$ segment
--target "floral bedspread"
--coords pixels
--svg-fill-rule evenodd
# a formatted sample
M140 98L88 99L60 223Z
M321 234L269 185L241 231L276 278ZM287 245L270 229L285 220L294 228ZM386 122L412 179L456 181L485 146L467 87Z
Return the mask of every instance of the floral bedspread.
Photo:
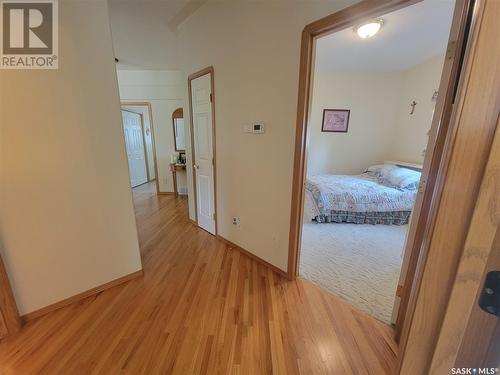
M361 175L319 175L308 178L305 188L310 191L318 208L320 214L314 219L319 222L342 222L395 224L400 225L407 223L416 197L416 190L400 190L380 184L376 178L365 173Z

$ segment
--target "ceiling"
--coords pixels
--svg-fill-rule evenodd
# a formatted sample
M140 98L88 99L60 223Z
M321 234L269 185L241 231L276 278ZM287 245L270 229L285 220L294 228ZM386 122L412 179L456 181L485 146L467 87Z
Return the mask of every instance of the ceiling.
M321 70L406 70L437 55L445 52L452 20L454 0L427 0L381 16L385 23L376 35L368 39L362 39L355 33L352 27L321 38L317 41L316 58L316 69Z
M316 67L321 70L405 70L443 52L446 48L454 4L454 0L425 0L416 4L382 16L385 23L377 35L370 39L360 39L352 27L319 39L317 44ZM178 69L177 58L177 27L208 0L109 0L109 12L115 55L120 61L117 65L118 69L127 70L171 70Z
M177 69L177 39L176 34L177 26L204 4L206 0L109 0L109 13L115 56L120 60L116 68L126 70L170 70Z

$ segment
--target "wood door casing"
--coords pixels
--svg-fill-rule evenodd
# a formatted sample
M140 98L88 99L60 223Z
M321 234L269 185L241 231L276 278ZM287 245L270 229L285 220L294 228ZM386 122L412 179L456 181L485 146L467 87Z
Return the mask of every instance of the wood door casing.
M451 356L452 347L462 338L457 328L445 329L446 314L450 309L453 289L460 280L456 276L463 253L467 235L476 205L487 161L491 151L500 108L500 69L500 45L498 45L500 1L476 0L471 25L463 67L450 122L455 130L447 148L451 151L446 163L443 190L438 204L435 222L428 237L429 243L425 259L419 260L420 277L414 287L408 310L411 316L407 316L401 339L398 370L405 375L443 373L438 371L431 371L431 363L444 365L444 361L451 361L451 365L439 368L450 368L455 360ZM463 304L458 304L455 310L457 314L461 314L458 322L462 329L468 315ZM437 343L446 335L444 330L448 331L453 339L447 341L445 347ZM459 294L468 304L474 301L476 289L468 298Z
M368 19L392 12L419 2L420 0L365 0L315 21L307 25L302 32L301 41L297 115L296 120L294 162L292 182L292 196L290 220L289 243L287 272L288 278L292 280L297 278L300 253L302 231L304 198L304 185L306 173L308 133L312 98L312 89L314 74L316 39L358 24L362 21Z
M131 111L130 110L122 109L123 128L124 134L131 186L134 187L142 184L148 182L149 178L146 146L144 136L144 129L143 125L142 114Z
M17 332L21 329L21 320L17 308L9 281L2 259L0 255L0 339L1 339Z
M422 192L417 195L412 215L415 219L415 223L410 223L405 246L400 278L401 292L396 321L396 340L400 340L408 310L413 286L419 276L418 263L425 255L429 232L435 219L437 211L437 203L442 192L445 173L442 162L450 155L447 147L454 132L453 126L450 122L453 105L455 87L460 77L461 55L462 48L466 47L465 33L469 9L467 0L457 0L455 6L448 46L455 46L454 53L447 52L441 76L439 88L439 94L434 113L427 146L421 182Z
M150 102L131 102L125 101L121 103L122 109L128 109L125 107L144 107L146 111L142 112L143 114L143 121L147 116L150 131L151 147L152 151L152 155L151 164L148 160L149 165L153 164L153 174L150 173L149 180L150 182L154 176L155 182L156 192L160 194L160 188L158 168L158 161L156 149L155 134L155 128L154 124L152 111L152 107Z
M424 193L418 194L415 204L412 222L409 229L402 273L403 284L399 289L401 302L398 307L398 317L396 321L396 338L402 333L415 279L419 277L420 270L418 266L426 247L421 245L427 240L428 228L435 215L444 173L441 169L441 161L448 151L453 133L453 129L448 127L453 105L453 100L462 52L461 47L464 40L468 0L457 0L449 39L449 47L441 75L438 100L436 104L422 176L421 189ZM311 90L314 72L315 43L316 39L359 23L363 20L391 12L417 3L421 0L368 0L359 3L307 25L302 33L301 60L299 79L299 91L293 177L288 266L288 278L293 279L297 276L299 263L304 196L304 184L306 172L307 132L312 97Z
M455 363L455 367L500 367L499 349L500 339L500 327L499 318L482 310L478 305L479 297L482 291L482 287L487 273L494 270L500 270L500 231L497 230L495 239L493 243L492 250L483 275L479 287L463 339Z
M452 366L462 368L490 367L487 363L493 359L487 357L496 332L499 318L482 310L477 304L487 272L500 269L500 200L498 199L500 188L500 118L497 122L497 129L473 214L465 242L464 248L447 308L433 360L431 372L436 374L450 372ZM497 362L493 367L498 367L500 359L496 358Z

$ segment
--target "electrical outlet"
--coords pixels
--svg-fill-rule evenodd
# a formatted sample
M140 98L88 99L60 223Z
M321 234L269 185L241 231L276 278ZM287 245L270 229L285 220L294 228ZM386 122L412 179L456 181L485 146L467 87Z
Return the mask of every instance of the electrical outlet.
M238 227L240 226L240 218L238 217L233 217L232 220L232 224Z

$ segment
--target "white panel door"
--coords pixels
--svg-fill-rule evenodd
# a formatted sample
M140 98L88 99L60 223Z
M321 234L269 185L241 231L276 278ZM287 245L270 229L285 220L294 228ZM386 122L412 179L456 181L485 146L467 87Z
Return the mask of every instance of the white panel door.
M133 187L148 182L147 171L146 156L144 146L144 142L142 128L142 118L140 114L132 112L126 110L122 110L122 114L124 133L131 185Z
M215 207L213 147L213 123L211 99L211 72L191 81L192 117L193 121L194 153L194 163L193 167L195 175L198 225L210 233L215 234Z

